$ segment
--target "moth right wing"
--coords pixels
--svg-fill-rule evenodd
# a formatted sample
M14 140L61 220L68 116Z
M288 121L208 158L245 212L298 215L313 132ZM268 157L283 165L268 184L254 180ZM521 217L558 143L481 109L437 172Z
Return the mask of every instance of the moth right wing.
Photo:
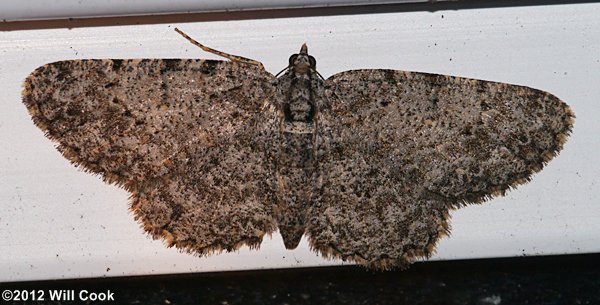
M391 70L355 70L337 73L325 81L331 109L321 112L322 152L320 164L323 184L319 202L311 213L312 220L308 229L312 246L325 254L352 260L374 268L404 266L419 256L429 256L438 239L448 231L448 210L470 203L477 203L496 195L500 195L510 188L525 182L561 149L572 127L574 115L567 105L551 94L527 87L451 76Z
M273 231L275 227L271 214L272 196L269 185L270 169L263 155L263 147L254 140L265 136L269 113L262 113L263 106L273 94L272 81L275 77L256 65L224 61L185 59L144 59L140 60L80 60L56 62L38 68L24 82L23 100L35 123L49 138L58 143L58 149L66 158L88 171L101 175L105 181L120 185L132 193L131 207L142 226L156 238L163 237L172 245L202 254L223 249L230 250L245 244L257 246L265 233Z

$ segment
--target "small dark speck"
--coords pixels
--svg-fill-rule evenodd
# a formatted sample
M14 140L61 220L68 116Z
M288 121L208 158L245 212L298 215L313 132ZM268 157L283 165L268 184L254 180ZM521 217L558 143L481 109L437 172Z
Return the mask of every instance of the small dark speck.
M111 269L107 267L106 270L106 272L109 272Z

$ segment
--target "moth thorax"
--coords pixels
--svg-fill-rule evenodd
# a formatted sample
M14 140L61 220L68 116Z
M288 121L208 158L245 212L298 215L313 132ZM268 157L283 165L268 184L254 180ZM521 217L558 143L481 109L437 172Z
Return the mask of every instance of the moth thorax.
M288 100L284 107L286 121L291 122L312 122L315 110L314 107L314 103L312 99L313 95L311 93L312 89L310 80L308 79L298 78L296 84L291 86Z

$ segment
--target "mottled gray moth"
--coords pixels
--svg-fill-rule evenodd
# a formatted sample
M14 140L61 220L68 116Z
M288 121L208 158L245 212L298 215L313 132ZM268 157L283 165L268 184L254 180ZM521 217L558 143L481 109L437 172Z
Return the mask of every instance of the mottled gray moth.
M205 50L226 57L229 61L194 59L102 59L58 61L38 68L24 81L23 100L36 125L58 144L57 149L71 162L131 192L131 211L150 235L180 249L201 255L238 249L242 244L257 249L265 235L279 229L287 249L295 248L305 233L312 249L326 256L349 260L371 268L404 267L419 257L430 257L438 240L449 232L449 211L473 203L480 203L527 181L560 151L570 132L575 118L569 106L550 93L522 86L452 76L382 69L347 70L325 79L316 71L316 62L304 45L277 77L266 71L260 62L210 49L181 34Z

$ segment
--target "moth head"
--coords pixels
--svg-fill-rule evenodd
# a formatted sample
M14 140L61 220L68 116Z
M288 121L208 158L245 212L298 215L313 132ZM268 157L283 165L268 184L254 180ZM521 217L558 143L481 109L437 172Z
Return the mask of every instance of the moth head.
M293 69L294 72L299 73L306 73L311 70L316 70L316 62L315 58L309 55L307 49L307 45L303 44L298 54L294 54L290 56L289 61L289 67Z

